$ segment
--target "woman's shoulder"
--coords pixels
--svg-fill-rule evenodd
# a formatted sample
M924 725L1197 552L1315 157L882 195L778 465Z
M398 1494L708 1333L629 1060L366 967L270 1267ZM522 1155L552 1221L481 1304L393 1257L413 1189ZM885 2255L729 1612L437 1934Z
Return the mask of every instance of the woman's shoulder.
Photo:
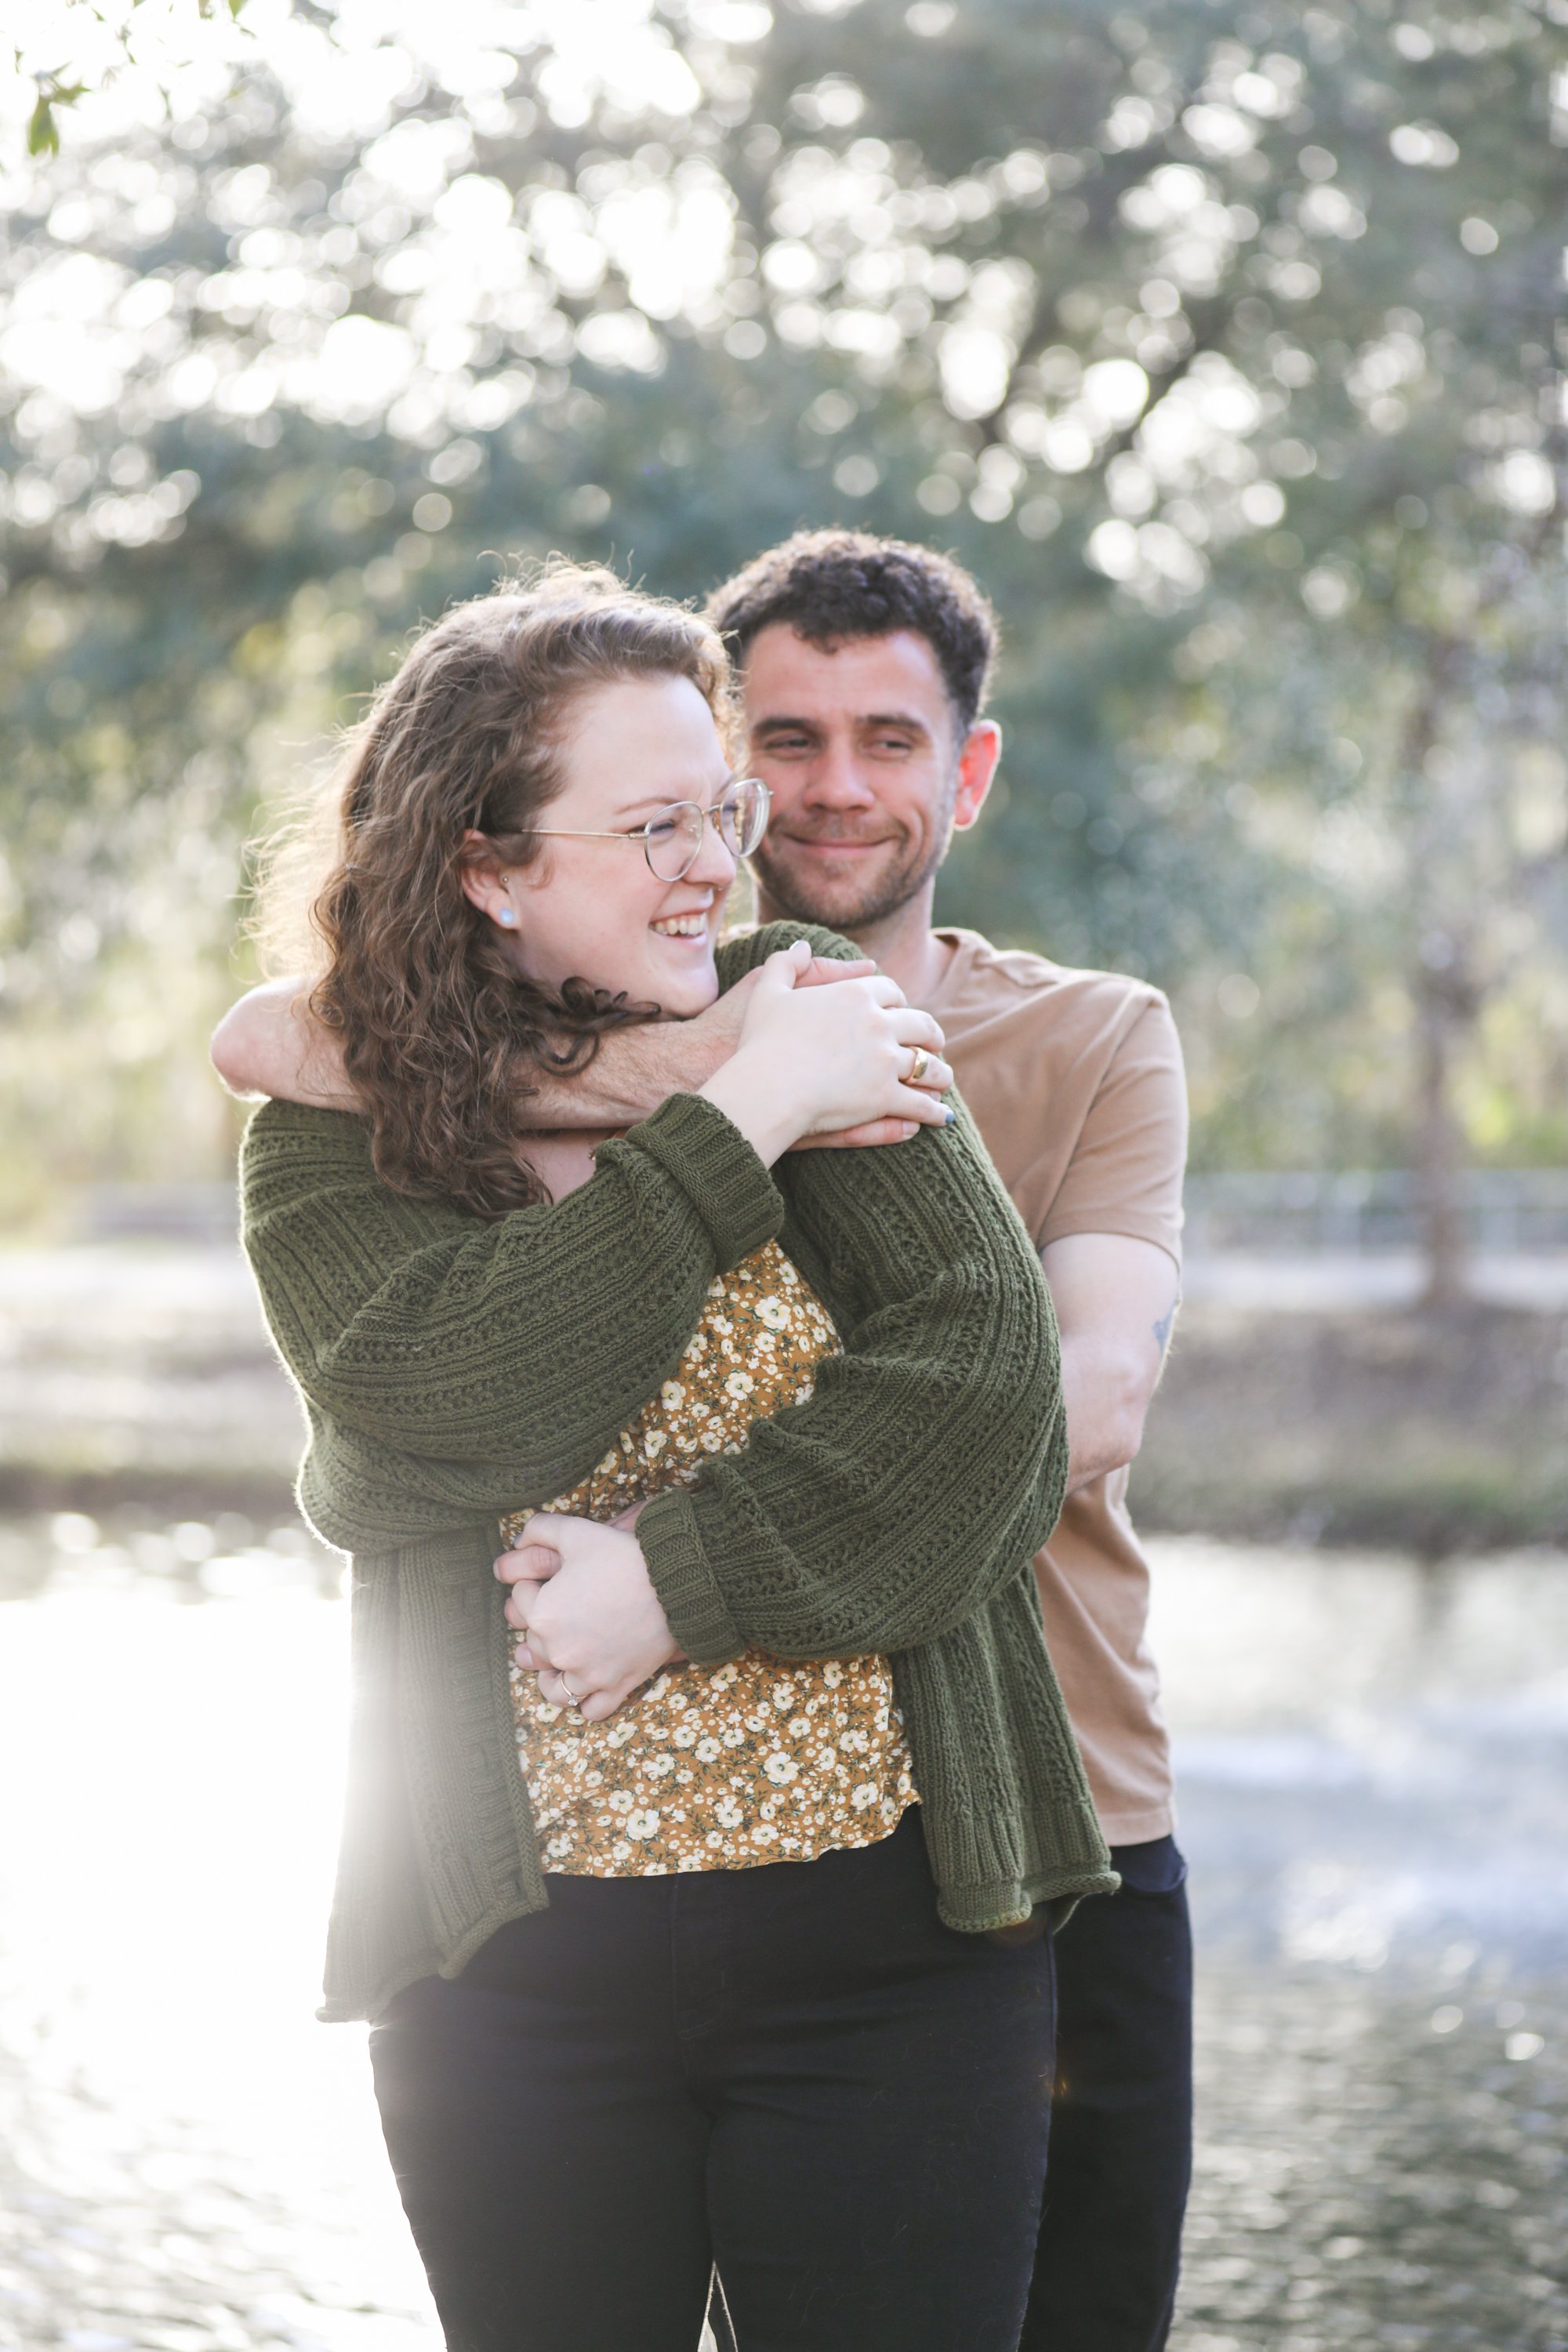
M268 1164L280 1159L300 1159L368 1166L372 1158L369 1123L358 1115L268 1098L258 1107L247 1123L241 1144L241 1168Z
M716 958L721 989L726 989L773 955L803 939L809 943L815 955L836 961L857 961L862 952L849 941L823 926L782 919L758 927L740 928L729 933L720 945Z

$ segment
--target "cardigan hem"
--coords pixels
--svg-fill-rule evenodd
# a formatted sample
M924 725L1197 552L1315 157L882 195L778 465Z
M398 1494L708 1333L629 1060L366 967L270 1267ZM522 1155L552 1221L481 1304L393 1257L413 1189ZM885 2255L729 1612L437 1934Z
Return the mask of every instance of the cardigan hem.
M956 1932L979 1935L1027 1921L1037 1906L1046 1906L1052 1932L1059 1932L1081 1899L1117 1893L1121 1881L1115 1872L1056 1870L1025 1879L937 1891L937 1912L943 1924ZM547 1893L540 1902L520 1897L493 1906L467 1928L445 1958L431 1957L395 1970L373 1994L359 1996L345 1993L325 2000L315 2012L318 2021L329 2024L376 2021L404 1990L429 1976L450 1979L459 1975L493 1935L515 1919L537 1915L549 1906Z
M459 1975L493 1935L514 1919L536 1915L550 1906L547 1893L538 1902L521 1896L493 1906L466 1930L444 1958L434 1955L394 1971L373 1994L342 1994L325 1999L315 2013L317 2021L329 2024L362 2021L374 2023L394 2000L411 1985L432 1976L450 1979Z
M1113 1870L1056 1870L1021 1879L976 1886L938 1888L937 1913L944 1925L960 1933L983 1934L1027 1922L1037 1906L1047 1906L1053 1931L1064 1924L1079 1899L1118 1892L1121 1878ZM1058 1906L1068 1906L1058 1916Z

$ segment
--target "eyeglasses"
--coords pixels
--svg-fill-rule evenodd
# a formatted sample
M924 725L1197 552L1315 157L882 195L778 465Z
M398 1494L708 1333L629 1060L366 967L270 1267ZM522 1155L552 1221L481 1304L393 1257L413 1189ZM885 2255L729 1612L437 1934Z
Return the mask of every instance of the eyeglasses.
M642 827L626 833L557 828L530 828L537 836L642 841L648 867L656 877L666 882L677 882L688 874L701 854L707 824L712 822L729 852L738 860L752 854L765 833L771 804L770 788L759 779L745 779L731 784L716 804L706 809L694 801L674 803L658 810Z

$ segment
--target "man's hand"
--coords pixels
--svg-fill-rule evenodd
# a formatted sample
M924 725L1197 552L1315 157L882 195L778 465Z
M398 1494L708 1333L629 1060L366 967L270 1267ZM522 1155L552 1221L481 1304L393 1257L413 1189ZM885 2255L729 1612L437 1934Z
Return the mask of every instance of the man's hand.
M921 1121L883 1118L846 1129L804 1137L793 1147L795 1150L867 1148L909 1141L920 1131ZM836 981L869 976L878 969L873 959L839 960L816 957L796 987L828 984ZM919 1082L940 1094L952 1081L945 1065L940 1063ZM754 970L718 1002L720 1006L734 1003L743 989L758 979ZM936 1073L942 1075L939 1085Z
M1146 1413L1160 1378L1179 1299L1178 1271L1164 1249L1141 1239L1105 1234L1067 1235L1042 1249L1041 1261L1055 1307L1061 1338L1063 1392L1070 1444L1068 1493L1132 1462L1140 1447Z
M629 1525L608 1527L580 1517L541 1513L531 1516L513 1547L495 1561L496 1576L512 1587L504 1614L523 1637L513 1653L519 1665L538 1675L541 1693L552 1706L576 1706L586 1720L604 1720L663 1667L682 1658Z
M809 1133L833 1134L876 1120L945 1126L955 1115L939 1097L952 1082L942 1029L930 1013L910 1004L892 977L875 970L847 975L837 985L802 984L816 969L804 940L767 957L746 1004L737 1050L698 1091L728 1116L768 1166Z

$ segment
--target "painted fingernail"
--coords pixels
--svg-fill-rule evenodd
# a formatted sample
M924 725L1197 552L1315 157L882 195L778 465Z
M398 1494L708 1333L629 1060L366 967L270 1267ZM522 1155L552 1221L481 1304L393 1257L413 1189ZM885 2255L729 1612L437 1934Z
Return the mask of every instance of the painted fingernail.
M957 1114L955 1108L951 1106L944 1106L944 1125L951 1126L955 1122Z

